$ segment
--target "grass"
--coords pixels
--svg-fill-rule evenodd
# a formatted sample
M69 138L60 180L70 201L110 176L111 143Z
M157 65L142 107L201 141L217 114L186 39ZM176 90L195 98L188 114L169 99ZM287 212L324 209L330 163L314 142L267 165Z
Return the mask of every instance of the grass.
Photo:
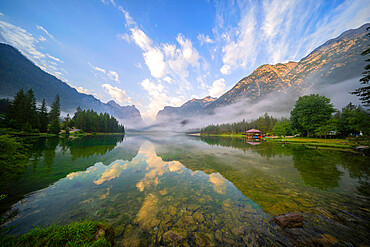
M307 146L320 147L340 148L343 149L351 149L357 146L369 146L370 142L370 138L360 139L355 138L349 139L336 139L314 138L306 138L298 137L290 138L280 137L278 138L263 138L263 140L267 140L269 142L283 143L296 144L302 144ZM202 136L211 136L228 137L232 137L245 138L245 134L212 134L208 135L203 133Z
M64 226L54 225L44 228L39 227L21 236L15 235L0 235L0 246L29 247L46 246L50 247L63 246L69 246L100 247L113 246L114 242L114 230L105 224L96 221L86 220L84 221L78 221ZM102 234L103 230L105 234Z
M297 138L267 138L266 140L269 142L287 143L296 144L303 144L307 146L324 147L345 148L353 148L360 145L367 145L369 144L369 140L344 139L333 139L311 138L306 138L298 137L300 138L295 137Z

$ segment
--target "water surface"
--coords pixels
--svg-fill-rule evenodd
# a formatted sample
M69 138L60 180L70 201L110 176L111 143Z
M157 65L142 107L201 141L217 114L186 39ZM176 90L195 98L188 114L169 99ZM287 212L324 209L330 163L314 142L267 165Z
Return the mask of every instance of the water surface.
M1 208L9 219L6 226L14 226L11 233L24 233L36 226L45 226L55 223L66 223L83 218L96 219L108 222L115 228L116 244L125 246L148 245L169 245L174 244L187 246L202 245L253 245L257 246L302 244L311 245L340 243L350 245L368 244L369 194L369 158L359 154L328 149L313 149L298 145L283 145L263 142L257 145L238 138L194 137L179 135L160 134L156 135L106 136L92 136L72 140L55 138L34 140L28 168L19 174L14 181L1 184L4 192L9 195ZM282 229L270 220L274 215L300 211L304 218L303 228Z

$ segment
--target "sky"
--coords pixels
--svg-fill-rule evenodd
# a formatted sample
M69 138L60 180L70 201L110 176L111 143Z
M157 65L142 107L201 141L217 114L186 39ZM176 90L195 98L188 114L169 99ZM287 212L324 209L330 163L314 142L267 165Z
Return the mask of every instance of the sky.
M288 0L284 1L270 0L250 1L222 0L89 0L0 0L0 42L11 44L44 70L54 75L80 92L93 95L104 102L114 100L121 105L135 105L147 123L153 121L158 111L167 106L179 106L193 98L202 98L208 96L218 97L233 87L237 82L263 64L275 64L281 62L298 61L329 39L335 38L348 29L356 28L370 21L370 5L368 0L343 0L339 1L309 0Z

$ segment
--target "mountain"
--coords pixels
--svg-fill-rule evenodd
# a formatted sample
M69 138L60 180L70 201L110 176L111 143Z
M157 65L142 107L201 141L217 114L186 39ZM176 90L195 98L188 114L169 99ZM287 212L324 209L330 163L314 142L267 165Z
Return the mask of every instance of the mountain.
M112 100L105 104L93 96L81 93L56 77L43 71L31 61L24 56L12 46L0 43L0 97L13 97L20 88L27 90L33 88L37 100L41 101L44 97L48 105L51 105L57 93L60 96L61 110L73 114L79 105L82 109L92 109L98 112L106 112L119 119L121 123L128 127L141 127L143 123L140 112L134 105L130 106L121 106Z
M193 98L193 99L188 101L181 106L180 107L176 107L166 106L163 110L159 111L157 115L156 122L162 122L168 120L166 119L170 119L177 118L175 119L188 118L197 115L198 115L203 112L204 108L213 102L217 99L210 96L208 96L202 99L197 99Z
M166 122L173 125L173 120L183 121L186 118L190 123L196 119L212 119L211 123L216 123L218 119L223 119L219 122L225 122L233 120L231 117L247 116L246 112L253 106L257 106L252 117L259 117L254 114L261 114L274 108L280 107L279 111L284 110L289 113L297 98L304 93L313 92L323 92L331 86L337 86L344 81L356 78L361 77L365 64L365 58L360 54L369 47L369 39L367 35L367 29L370 25L368 22L359 28L346 31L339 36L324 43L298 62L294 62L280 63L273 65L266 64L259 67L246 77L242 79L231 89L220 97L207 104L202 107L196 108L196 111L184 114L183 110L190 101L179 107L165 107L164 110L159 112L157 116L157 122ZM260 103L269 98L268 104ZM162 116L165 111L167 118ZM283 103L282 99L287 99ZM179 119L180 115L184 119ZM189 128L197 127L194 125ZM203 125L207 123L202 121ZM265 108L261 108L263 104Z
M361 76L365 63L365 58L360 54L366 49L369 44L369 39L366 35L368 31L366 30L370 25L369 22L359 28L346 31L337 38L329 40L298 62L279 63L275 65L263 65L256 69L253 73L239 81L235 86L210 105L205 110L208 112L218 107L228 105L243 100L248 100L257 101L262 99L272 92L281 92L285 93L293 91L297 92L301 92L308 88L315 87L338 83L342 81Z

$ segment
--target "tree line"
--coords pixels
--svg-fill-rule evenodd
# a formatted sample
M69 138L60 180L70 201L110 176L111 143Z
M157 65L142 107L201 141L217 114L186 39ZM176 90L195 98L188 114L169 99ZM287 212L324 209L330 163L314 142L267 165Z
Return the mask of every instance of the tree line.
M112 116L106 113L102 113L98 114L98 113L92 110L83 110L79 107L78 107L72 119L71 124L77 128L82 130L86 132L92 132L115 133L124 133L125 131L124 126L119 124L119 122Z
M245 133L245 131L254 128L254 129L258 129L265 133L271 132L275 124L282 120L278 119L268 115L266 112L264 115L255 120L248 122L244 119L242 121L234 123L227 123L218 125L210 125L203 128L200 131L201 134L236 134Z
M21 131L29 132L40 132L44 133L48 132L51 133L56 134L60 132L60 124L59 120L60 114L60 100L57 94L51 108L50 112L48 112L46 103L44 98L41 105L38 109L36 104L36 100L34 92L31 88L26 92L21 88L15 96L13 100L6 99L1 101L1 112L3 116L3 120L2 125L5 127Z
M106 113L98 113L91 110L82 110L79 106L77 109L72 119L68 115L63 119L60 118L60 100L59 95L56 95L49 112L44 98L40 107L37 107L36 100L33 90L29 89L26 93L23 89L20 89L15 96L13 100L3 99L0 102L0 107L1 125L4 127L26 132L31 133L38 133L36 132L58 134L63 128L68 135L70 130L73 126L85 132L124 133L124 126L119 124L115 118Z

